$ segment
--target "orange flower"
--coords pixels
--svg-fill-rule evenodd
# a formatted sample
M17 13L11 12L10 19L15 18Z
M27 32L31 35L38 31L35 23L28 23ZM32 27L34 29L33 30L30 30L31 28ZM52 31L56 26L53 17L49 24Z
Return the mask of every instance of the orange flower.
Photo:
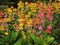
M0 12L0 17L2 17L3 13L1 9Z
M40 19L39 18L35 18L36 22L36 24L40 24Z
M0 22L3 22L3 20L4 19L0 18Z
M34 22L33 24L35 27L37 23L39 26L40 23L40 19L38 18L33 18L32 21Z
M16 27L16 31L19 32L20 28L21 27L17 25Z

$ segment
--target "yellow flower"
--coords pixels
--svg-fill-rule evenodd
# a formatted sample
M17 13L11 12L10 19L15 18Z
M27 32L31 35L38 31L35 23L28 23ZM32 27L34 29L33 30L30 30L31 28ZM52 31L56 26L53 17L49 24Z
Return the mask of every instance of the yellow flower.
M7 8L7 12L10 13L12 12L12 9L11 8Z
M8 32L5 32L5 35L8 35Z
M32 24L32 20L31 19L25 23L27 24L25 25L31 25Z
M19 26L21 27L25 24L22 23L20 23Z
M30 4L26 1L25 4L26 5Z
M28 6L31 8L33 8L33 3L32 3Z
M52 4L55 8L55 12L60 12L60 3L52 3Z
M0 30L4 30L4 26L0 26Z
M20 30L23 30L23 27L20 27Z
M32 13L33 12L28 12L28 15L31 15Z
M38 4L34 4L33 8L34 6L34 9L37 5Z
M36 12L38 10L34 10L33 8L32 12Z
M24 7L24 3L21 1L17 4L18 6L18 10L23 7Z
M22 5L22 1L21 1L16 5Z
M6 22L11 22L11 19L10 18L6 18L5 21Z
M37 6L38 5L34 3L30 3L30 6L28 7L35 9Z
M25 14L26 18L30 17L30 15L26 15Z
M19 19L18 22L26 21L25 20L25 19Z

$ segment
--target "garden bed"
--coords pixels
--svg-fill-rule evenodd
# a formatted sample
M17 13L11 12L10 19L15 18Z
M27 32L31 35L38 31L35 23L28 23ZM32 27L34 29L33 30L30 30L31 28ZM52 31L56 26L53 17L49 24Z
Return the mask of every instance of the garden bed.
M60 28L57 28L60 26L56 27L57 22L59 22L60 21L59 17L60 19L59 14L60 16L60 4L59 6L60 2L59 4L60 0L59 2L55 1L56 2L48 1L50 2L44 1L30 2L26 2L28 1L24 2L20 1L17 5L19 6L16 8L12 7L14 6L9 7L6 5L1 5L0 8L0 45L59 45L60 41L60 36L59 38L60 34L59 36L60 32L59 33Z

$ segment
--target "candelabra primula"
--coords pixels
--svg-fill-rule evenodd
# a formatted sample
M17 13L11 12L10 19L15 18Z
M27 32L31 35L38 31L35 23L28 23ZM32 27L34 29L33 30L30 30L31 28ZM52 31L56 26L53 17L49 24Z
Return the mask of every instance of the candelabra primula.
M54 6L55 4L51 5L51 3L48 4L45 4L46 3L38 2L38 3L33 3L31 2L31 3L28 3L28 2L23 3L22 1L21 1L18 3L18 8L11 7L11 8L6 8L5 12L4 11L0 10L0 30L2 30L5 31L5 35L11 35L9 34L11 30L12 31L12 33L16 32L17 33L21 32L22 33L22 36L21 37L23 37L24 40L28 39L29 40L31 37L34 41L36 41L34 42L36 45L41 44L41 45L44 45L45 44L47 45L48 43L50 44L49 41L51 41L55 39L53 37L50 37L52 35L52 31L53 30L55 25L52 23L56 20L54 20L55 18L54 18L55 15L54 14L57 13L57 11L55 12L55 11L58 8L58 6L55 6L56 9L54 9ZM37 40L35 40L35 37L36 37ZM40 43L40 40L42 43ZM52 39L50 40L50 38ZM43 39L45 40L43 41ZM49 38L49 41L48 41ZM28 34L30 34L28 35ZM34 34L36 34L34 35ZM29 37L27 38L27 37ZM59 9L58 9L59 10ZM13 34L14 35L14 34ZM36 35L36 36L35 36ZM37 37L36 37L37 36ZM21 38L22 39L22 38ZM36 43L35 42L36 42Z

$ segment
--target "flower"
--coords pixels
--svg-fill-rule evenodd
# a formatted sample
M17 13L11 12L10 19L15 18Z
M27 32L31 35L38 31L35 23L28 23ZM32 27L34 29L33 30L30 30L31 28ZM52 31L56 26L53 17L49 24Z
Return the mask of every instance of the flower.
M21 27L17 25L16 27L16 31L19 32L20 28Z
M32 12L28 12L28 15L31 15Z
M25 4L26 5L30 4L26 1Z
M17 4L18 6L18 10L23 7L24 7L24 3L21 1Z
M4 30L4 26L0 26L0 30Z
M41 10L42 12L43 7L43 3L41 2L38 3L39 10Z
M25 15L22 15L21 18L25 19Z
M22 26L25 24L21 23L19 25L20 27L24 27Z
M11 22L11 18L4 18L5 22Z
M3 22L3 20L4 19L0 18L0 22Z
M45 33L51 34L51 30L49 29L44 30L47 32Z
M40 18L44 18L44 13L42 11L39 15Z
M26 24L27 25L31 25L32 24L32 20L31 19L27 21Z
M20 30L23 30L23 27L20 27Z
M5 32L5 35L8 35L8 32Z
M47 26L48 27L46 28L51 30L52 29L52 25L51 24Z
M21 18L17 20L19 21L17 22L22 22L26 20Z
M7 12L8 14L12 12L12 9L11 8L7 8Z
M54 12L55 12L59 13L60 11L60 3L58 3L55 2L51 4L53 5L55 9Z
M49 20L52 21L53 20L53 16L48 17Z
M1 11L0 9L0 17L2 17L3 13L2 9Z
M48 20L53 21L53 16L48 14L47 16L46 14L46 18L48 18Z
M43 30L42 26L38 26L39 31L40 30Z
M26 18L29 18L31 16L29 15L25 15Z
M22 5L22 1L21 1L16 5Z
M36 24L40 24L40 19L39 18L35 18L35 22Z

